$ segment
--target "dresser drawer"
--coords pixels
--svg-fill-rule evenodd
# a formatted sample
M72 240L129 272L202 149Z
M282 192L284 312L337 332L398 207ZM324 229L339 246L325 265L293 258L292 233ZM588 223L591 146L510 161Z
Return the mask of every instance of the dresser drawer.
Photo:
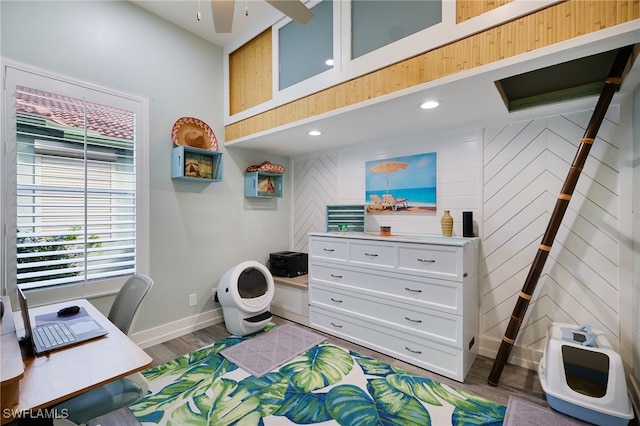
M314 328L367 347L442 375L462 382L464 378L463 365L463 351L420 338L410 334L399 332L396 327L365 320L338 312L324 309L314 306L310 306L310 325Z
M398 271L436 277L437 278L462 281L464 273L463 269L462 254L462 248L458 247L434 245L427 246L407 245L401 245L398 249Z
M383 267L393 269L396 265L396 247L392 245L371 244L369 243L351 242L350 249L349 263L360 266L370 266Z
M394 300L404 303L454 314L461 315L463 310L463 292L462 283L431 278L427 279L414 276L378 271L373 272L344 265L333 265L311 262L310 267L310 287L320 284L330 284L344 286L348 289L366 292L388 300Z
M330 238L312 238L310 241L310 258L338 261L347 263L348 245L348 241Z
M447 345L462 347L462 318L456 315L420 308L411 309L411 306L400 302L389 300L378 295L350 292L338 287L322 286L315 286L310 289L309 300L311 306L317 306L332 310L340 310L346 314L356 316L365 321L373 321L383 323L388 323L390 327L395 327L400 332L409 332L422 335L426 338Z

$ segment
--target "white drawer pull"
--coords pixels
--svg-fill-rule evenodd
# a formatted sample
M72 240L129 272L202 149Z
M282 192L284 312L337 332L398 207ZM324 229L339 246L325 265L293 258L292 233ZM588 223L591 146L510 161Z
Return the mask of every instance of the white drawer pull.
M367 256L372 257L376 257L379 255L375 253L363 253Z
M422 320L418 320L412 319L408 317L405 317L405 319L411 322L418 323L422 323Z
M425 263L435 263L436 261L437 260L431 259L425 259L417 258L417 261Z
M409 351L410 352L417 354L421 354L422 352L423 351L413 350L405 346L405 349Z
M343 276L341 275L329 274L332 276L330 277L337 278L343 278Z
M331 325L332 325L337 328L341 328L344 326L336 324L332 322L331 321Z
M344 301L336 299L332 298L331 299L332 301L337 303L341 303Z
M420 293L423 291L420 289L413 289L405 287L405 291L406 290L411 292Z
M324 248L322 249L326 252L333 252L336 250L332 249Z

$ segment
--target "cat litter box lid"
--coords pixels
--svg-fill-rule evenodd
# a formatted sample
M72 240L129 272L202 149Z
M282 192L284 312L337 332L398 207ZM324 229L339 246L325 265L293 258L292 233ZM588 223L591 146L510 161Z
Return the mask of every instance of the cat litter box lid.
M256 261L250 260L241 263L227 271L220 280L218 288L218 298L222 307L236 307L246 312L259 312L269 308L275 292L275 288L273 278L267 267Z

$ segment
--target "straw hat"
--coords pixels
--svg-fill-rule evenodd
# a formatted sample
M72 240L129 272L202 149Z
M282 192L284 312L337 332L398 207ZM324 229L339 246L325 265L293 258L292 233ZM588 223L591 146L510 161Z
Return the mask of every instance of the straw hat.
M269 161L265 161L258 165L252 165L246 168L246 172L254 172L258 171L262 172L275 173L281 174L285 173L285 167L279 164L271 163Z
M209 150L216 151L218 150L217 138L212 130L206 123L199 119L191 117L182 117L174 123L171 134L173 143L178 146L187 146Z

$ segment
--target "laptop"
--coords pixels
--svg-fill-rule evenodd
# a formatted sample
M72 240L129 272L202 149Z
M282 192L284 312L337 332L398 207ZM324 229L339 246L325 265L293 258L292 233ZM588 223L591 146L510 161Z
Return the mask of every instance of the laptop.
M58 317L56 312L42 315L37 318L42 318L42 325L32 327L28 310L27 301L22 289L18 289L18 295L25 331L24 341L32 346L35 355L39 355L78 344L93 339L106 335L109 332L88 315L88 313L82 308L77 314L64 317Z

